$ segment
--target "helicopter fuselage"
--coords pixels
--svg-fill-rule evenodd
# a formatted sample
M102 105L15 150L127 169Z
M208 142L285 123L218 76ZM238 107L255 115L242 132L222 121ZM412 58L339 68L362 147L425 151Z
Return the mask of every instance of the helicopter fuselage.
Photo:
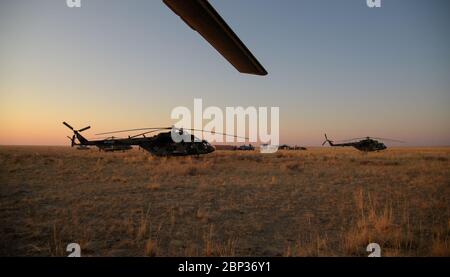
M179 142L174 142L171 136L171 132L163 132L151 137L140 137L118 138L112 138L101 140L88 140L78 133L80 132L75 132L75 135L79 142L77 145L82 146L95 146L99 148L99 150L108 152L117 151L124 151L132 149L132 146L138 146L152 154L158 156L182 156L208 154L215 151L215 148L205 140L200 140L191 134L191 140L187 142L183 141Z

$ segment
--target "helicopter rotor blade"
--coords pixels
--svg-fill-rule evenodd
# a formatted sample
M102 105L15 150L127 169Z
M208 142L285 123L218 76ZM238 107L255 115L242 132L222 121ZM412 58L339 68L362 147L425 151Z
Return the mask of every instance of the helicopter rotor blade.
M67 127L72 130L73 130L75 129L66 122L63 122L63 124Z
M156 132L161 130L160 129L156 130L153 130L142 133L135 135L127 137L131 139L132 138L133 138L145 135L151 133Z
M383 138L375 137L372 139L376 139L386 141L401 143L406 143L405 141L395 140L396 139Z
M103 137L94 136L96 137L92 136L90 137L86 137L87 140L94 140L92 141L101 140L107 140L113 138L110 136L101 136ZM125 139L125 137L114 137L114 139Z
M259 75L267 75L268 73L245 45L209 2L205 0L186 1L182 0L163 0L163 2L191 28L197 32L213 47L241 73L245 73Z
M361 140L369 138L370 137L359 137L361 138L357 138L347 139L335 141L335 142L339 143L343 142L341 143L349 142L357 140Z
M247 137L243 137L235 135L231 135L229 134L212 131L200 130L198 129L188 128L168 127L150 127L146 128L142 128L130 129L107 132L95 134L96 135L103 135L119 133L128 132L150 130L149 132L146 132L139 134L131 136L131 138L140 136L141 135L154 132L161 130L169 130L173 129L180 130L197 131L202 132L208 132L213 134L217 134L227 136L239 138L248 139Z
M126 138L122 138L111 136L109 137L102 137L101 140L105 141L120 140L124 139Z
M382 140L385 141L389 141L401 143L406 143L403 141L392 139L376 137L372 137L366 136L368 137L364 137L348 139L336 141L336 142L341 143L349 142L357 140L374 139Z
M88 126L83 128L79 130L78 131L78 132L82 132L91 128L92 127Z
M221 135L233 137L237 138L250 139L247 137L243 137L235 135L232 135L224 133L217 132L213 131L209 131L197 129L187 128L189 129L182 128L178 128L174 127L174 129L176 129L180 130L180 129L192 131L206 132L208 133Z
M148 130L169 130L173 128L171 127L155 127L153 128L138 128L134 129L122 130L107 132L95 134L96 135L102 135L111 134L127 132L139 131Z

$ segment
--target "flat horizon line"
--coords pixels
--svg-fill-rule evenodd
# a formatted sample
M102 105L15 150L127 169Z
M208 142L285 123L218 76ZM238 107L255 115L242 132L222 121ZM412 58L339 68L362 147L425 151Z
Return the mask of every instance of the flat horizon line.
M38 144L34 145L30 144L0 144L0 147L67 147L71 148L71 146L69 145L64 145ZM391 148L450 148L450 145L412 145L408 146L389 146L388 149ZM331 148L330 146L310 145L300 145L300 146L308 148ZM230 144L212 144L215 146L234 146L236 145ZM254 147L260 147L258 146L254 145L256 146ZM279 144L282 145L284 144ZM291 144L286 144L289 145Z

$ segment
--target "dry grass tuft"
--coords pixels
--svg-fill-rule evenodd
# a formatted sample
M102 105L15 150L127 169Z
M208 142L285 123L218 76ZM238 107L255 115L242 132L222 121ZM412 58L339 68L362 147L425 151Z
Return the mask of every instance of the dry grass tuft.
M113 176L112 178L111 176L111 181L115 183L124 183L124 184L128 182L129 181L125 178L121 176Z
M446 231L439 231L434 233L431 248L431 256L442 257L450 257L450 228L448 227Z
M148 236L150 229L150 223L149 214L149 210L147 210L147 211L144 215L144 213L141 214L138 227L137 230L136 239L139 240L140 240Z
M358 217L351 225L350 229L343 235L342 241L345 252L351 255L357 255L363 253L364 247L373 242L378 243L382 248L386 248L392 250L400 250L411 246L410 235L410 227L405 221L400 225L395 223L393 209L392 205L388 203L384 204L377 203L370 193L365 194L361 188L355 194L355 199ZM406 229L402 228L403 225Z
M151 183L147 185L147 187L148 189L153 191L158 190L162 187L161 186L159 183Z
M283 256L288 257L294 257L298 256L305 257L317 257L328 254L327 246L328 248L327 242L327 237L322 238L320 235L315 235L302 242L298 242L292 246L291 244L288 244L283 255Z
M292 162L284 163L279 167L284 171L289 171L298 172L302 172L303 170L303 163L296 161Z
M199 171L197 167L195 166L188 166L185 170L185 175L191 176L195 176L199 174Z
M158 256L158 245L157 241L150 239L148 239L145 245L145 256L151 257L155 257Z
M207 210L203 208L199 208L197 211L196 216L196 218L201 220L203 222L207 222L209 218L209 214Z
M214 225L210 225L207 232L204 236L204 256L213 256L228 257L236 255L236 249L238 245L238 239L234 238L228 239L224 242L214 239Z

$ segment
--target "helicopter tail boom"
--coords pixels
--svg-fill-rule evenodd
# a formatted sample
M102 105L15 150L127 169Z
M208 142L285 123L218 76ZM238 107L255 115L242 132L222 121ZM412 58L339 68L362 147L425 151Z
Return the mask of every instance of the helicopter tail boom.
M69 138L71 141L71 145L72 147L75 145L85 145L89 143L89 141L84 137L80 134L82 132L91 128L88 126L78 130L76 130L70 125L66 122L62 122L65 126L73 131L73 135L71 139L70 136ZM78 139L79 143L80 144L78 144L75 142L75 138Z

